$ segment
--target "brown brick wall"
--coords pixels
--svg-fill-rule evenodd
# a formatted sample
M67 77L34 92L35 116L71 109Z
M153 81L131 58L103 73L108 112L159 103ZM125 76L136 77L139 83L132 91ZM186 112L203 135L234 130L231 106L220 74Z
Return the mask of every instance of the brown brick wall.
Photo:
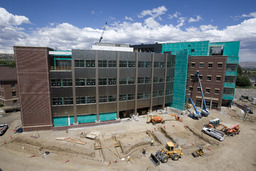
M41 47L25 47L15 46L14 50L16 62L18 82L19 86L21 107L21 113L22 125L25 130L33 130L49 129L52 125L52 117L50 100L49 71L48 58L49 48Z
M0 98L1 102L3 102L6 106L17 105L19 104L19 91L17 83L17 81L6 81L1 83L0 94ZM16 94L14 97L12 94L13 91L17 93ZM14 102L16 99L17 103L15 104ZM12 85L13 84L16 86L12 87Z
M191 56L189 66L188 81L189 85L188 89L191 85L193 87L193 91L191 92L191 96L195 104L196 99L200 99L195 97L202 97L201 92L196 91L199 86L199 85L198 81L194 82L194 81L190 79L190 75L194 75L198 69L203 78L201 80L202 85L204 94L206 101L211 101L208 99L212 98L212 102L217 102L218 104L218 108L222 107L221 106L222 100L222 95L225 78L225 72L227 56ZM207 75L211 76L212 80L211 81L207 81ZM199 68L199 64L203 62L204 64L203 68ZM217 82L216 78L217 76L221 76L221 80ZM219 94L215 94L215 88L219 89ZM206 93L206 88L210 88L210 93ZM212 63L212 68L209 68L207 64ZM222 63L222 67L220 69L217 65L221 63ZM196 66L192 67L192 63L196 64L194 65Z

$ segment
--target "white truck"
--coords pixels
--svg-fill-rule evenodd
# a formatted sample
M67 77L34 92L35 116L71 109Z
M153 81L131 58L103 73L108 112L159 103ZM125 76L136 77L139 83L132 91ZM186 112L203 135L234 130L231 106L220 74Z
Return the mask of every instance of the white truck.
M212 128L208 128L204 127L202 130L203 132L219 140L219 141L223 141L225 137L225 134L222 132Z
M3 134L7 131L8 127L9 129L8 124L0 124L0 136L5 135Z

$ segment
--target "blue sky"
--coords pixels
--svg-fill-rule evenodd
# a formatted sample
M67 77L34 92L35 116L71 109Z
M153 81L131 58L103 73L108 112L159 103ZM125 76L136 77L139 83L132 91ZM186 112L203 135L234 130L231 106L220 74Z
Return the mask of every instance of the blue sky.
M256 51L256 0L250 0L239 1L229 0L217 0L213 1L203 0L186 0L182 1L158 0L132 0L128 1L114 0L98 0L93 1L77 0L46 0L42 1L22 0L0 0L0 52L12 52L12 45L41 46L47 46L53 48L63 49L80 48L88 48L93 44L99 40L105 22L109 22L102 41L105 42L134 44L162 42L192 41L209 40L213 42L218 41L241 41L240 52L240 61L256 61L255 55Z

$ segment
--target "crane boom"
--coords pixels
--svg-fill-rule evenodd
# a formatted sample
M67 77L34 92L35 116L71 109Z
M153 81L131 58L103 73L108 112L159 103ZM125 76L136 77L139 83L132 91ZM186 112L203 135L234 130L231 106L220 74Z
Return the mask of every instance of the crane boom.
M99 43L101 43L101 41L102 41L105 30L106 30L107 22L106 22L103 29L101 36L99 40Z

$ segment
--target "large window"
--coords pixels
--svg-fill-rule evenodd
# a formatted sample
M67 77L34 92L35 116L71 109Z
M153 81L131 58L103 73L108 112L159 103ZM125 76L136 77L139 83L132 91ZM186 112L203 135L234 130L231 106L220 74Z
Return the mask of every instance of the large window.
M95 60L86 60L86 67L95 67Z
M111 102L116 101L116 95L112 95L108 96L108 101Z
M225 82L228 83L235 83L235 76L225 76Z
M86 104L86 97L76 97L76 104Z
M119 101L126 101L127 99L127 95L126 94L124 95L119 95Z
M73 103L73 98L71 97L64 97L64 105L74 104Z
M107 102L107 96L99 96L99 103Z
M128 61L128 67L135 67L136 65L135 61Z
M226 71L236 71L237 69L237 64L227 64L226 67Z
M127 61L119 61L119 67L127 67Z
M116 85L116 78L108 78L108 85Z
M119 84L127 84L127 78L120 78L119 80Z
M62 79L62 81L63 87L70 86L72 86L72 79Z
M146 78L143 77L139 77L138 79L138 83L144 83L144 79Z
M75 67L84 67L84 60L75 60Z
M116 67L116 61L108 61L108 67Z
M134 100L135 96L134 98L134 94L128 94L128 100Z
M147 60L145 67L146 65L146 68L150 68L152 66L152 62L148 62Z
M144 67L145 65L144 61L139 61L138 63L138 67Z
M96 97L92 96L88 97L87 96L87 101L88 105L90 103L96 103Z
M99 78L98 80L98 84L101 85L107 85L107 78Z
M151 78L149 77L145 77L145 83L150 83L151 82Z
M51 79L51 86L61 86L61 79Z
M128 78L128 84L135 84L135 78Z
M107 67L107 60L98 60L98 67Z
M143 99L144 96L142 95L145 93L138 93L137 95L137 99Z
M85 79L76 79L76 86L85 86Z
M95 79L87 79L86 82L87 85L90 86L95 85Z
M224 88L223 94L229 95L233 95L234 93L234 88Z
M52 101L53 105L62 105L62 98L60 97L56 97L58 98L53 98Z

